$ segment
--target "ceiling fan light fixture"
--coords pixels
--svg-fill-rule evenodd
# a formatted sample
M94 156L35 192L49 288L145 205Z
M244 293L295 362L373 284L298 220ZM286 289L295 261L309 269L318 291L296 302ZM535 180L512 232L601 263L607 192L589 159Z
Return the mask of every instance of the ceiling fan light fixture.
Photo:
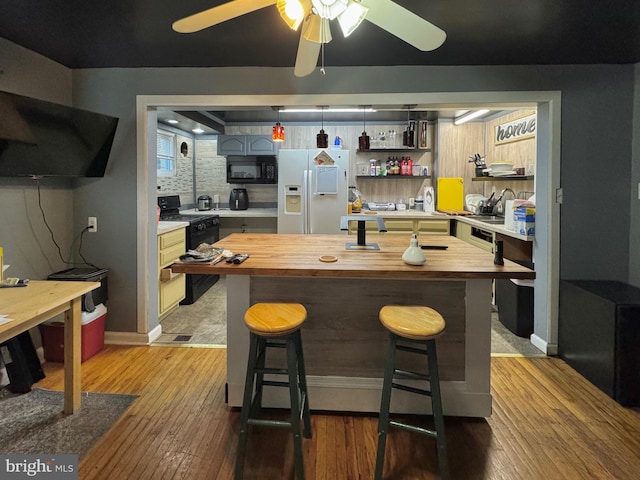
M310 10L311 6L310 0L277 0L277 7L281 17L288 26L293 30L297 30L307 14Z
M330 42L332 38L330 28L329 18L322 18L316 14L312 14L306 22L302 33L304 38L309 41L322 44Z
M338 21L342 30L344 37L348 37L360 25L367 15L369 9L358 3L350 0L347 7L338 17Z
M333 20L347 8L348 0L311 0L313 6L320 17L326 19Z

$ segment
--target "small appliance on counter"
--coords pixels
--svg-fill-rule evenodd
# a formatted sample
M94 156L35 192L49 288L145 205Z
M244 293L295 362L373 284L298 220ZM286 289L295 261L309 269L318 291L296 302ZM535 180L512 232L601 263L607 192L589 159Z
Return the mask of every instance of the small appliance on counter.
M213 201L211 197L207 195L203 195L198 197L197 202L197 208L199 211L203 211L210 210L213 208Z
M244 188L235 188L231 190L229 201L229 206L230 210L247 210L249 207L249 202L247 190Z
M372 211L393 211L397 208L395 204L391 202L387 203L375 202L368 202L367 204L367 208Z

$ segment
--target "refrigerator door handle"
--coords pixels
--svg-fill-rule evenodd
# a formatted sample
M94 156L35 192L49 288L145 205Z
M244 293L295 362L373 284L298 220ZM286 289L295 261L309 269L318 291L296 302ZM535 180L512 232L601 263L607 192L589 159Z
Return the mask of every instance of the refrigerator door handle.
M310 229L309 220L310 217L309 212L310 205L309 196L309 192L311 183L311 170L305 169L303 172L302 193L303 205L302 211L303 213L302 223L303 227L303 233L307 234L310 233Z

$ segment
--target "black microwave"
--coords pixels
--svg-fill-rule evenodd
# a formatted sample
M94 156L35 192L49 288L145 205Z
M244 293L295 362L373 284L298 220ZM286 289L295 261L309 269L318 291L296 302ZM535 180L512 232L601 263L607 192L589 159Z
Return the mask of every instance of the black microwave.
M277 158L274 156L227 156L226 167L227 183L239 184L243 183L254 184L277 184Z

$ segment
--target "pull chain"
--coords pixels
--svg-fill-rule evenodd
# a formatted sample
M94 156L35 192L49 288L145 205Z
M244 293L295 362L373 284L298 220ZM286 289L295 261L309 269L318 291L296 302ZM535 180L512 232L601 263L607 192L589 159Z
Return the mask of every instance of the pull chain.
M325 43L321 43L321 67L320 71L322 75L326 75L326 70L325 72L324 63Z

